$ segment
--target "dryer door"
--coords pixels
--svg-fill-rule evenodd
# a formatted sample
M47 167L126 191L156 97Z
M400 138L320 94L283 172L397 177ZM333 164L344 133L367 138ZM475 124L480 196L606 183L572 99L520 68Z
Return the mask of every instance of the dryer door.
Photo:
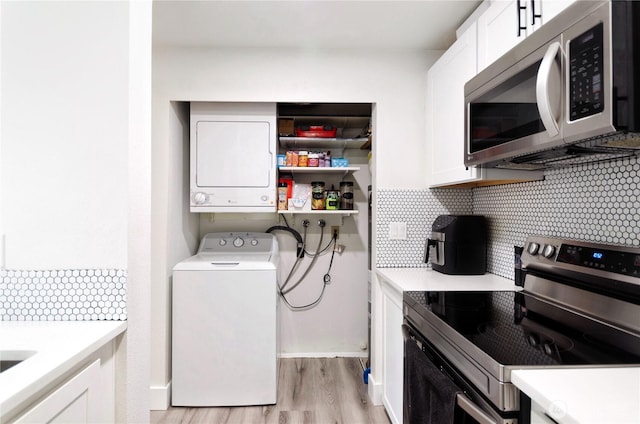
M191 212L276 212L276 103L238 103L192 102L190 122L190 200Z
M212 187L268 187L273 176L272 169L272 158L270 150L270 122L199 121L197 125L197 138L196 147L197 151L196 176L197 186L201 188Z

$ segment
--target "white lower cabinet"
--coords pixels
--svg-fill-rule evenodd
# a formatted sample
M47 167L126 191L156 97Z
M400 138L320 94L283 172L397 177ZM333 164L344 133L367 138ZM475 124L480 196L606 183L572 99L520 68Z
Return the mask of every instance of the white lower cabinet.
M67 424L99 422L99 405L101 400L100 391L100 360L98 359L79 372L68 381L48 395L35 406L15 421L17 424L34 423L63 423Z
M16 424L77 424L110 423L115 422L115 390L114 347L113 342L110 342L88 360L85 365L65 376L62 383L37 395L37 400L12 422Z
M544 408L536 402L532 401L531 406L530 424L552 424L557 423L547 415Z
M402 302L402 292L397 291L382 280L383 309L383 403L392 423L398 424L403 422L403 377L404 355L404 343L401 326L403 321Z

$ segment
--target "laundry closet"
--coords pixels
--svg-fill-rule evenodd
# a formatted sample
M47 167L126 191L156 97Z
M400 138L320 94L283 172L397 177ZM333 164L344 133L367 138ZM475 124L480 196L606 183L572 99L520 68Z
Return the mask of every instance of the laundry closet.
M152 309L151 330L152 356L151 371L152 403L156 409L167 404L165 395L170 392L171 370L171 303L172 269L177 263L194 254L203 235L211 232L244 230L262 232L286 221L303 236L302 220L308 216L308 249L315 252L321 231L317 222L320 217L326 221L324 247L328 242L331 226L339 226L339 244L344 245L343 254L335 254L330 274L331 280L319 305L307 311L295 312L281 307L280 351L283 356L354 356L367 357L368 337L368 244L367 187L373 184L374 194L373 233L375 238L375 193L381 189L393 187L422 187L425 178L419 171L424 164L424 106L425 72L437 55L413 50L377 50L373 52L356 50L236 49L212 48L203 49L163 46L154 51L152 178ZM191 213L190 208L189 165L190 102L228 102L293 104L368 104L370 109L372 143L370 148L349 148L342 154L358 171L318 178L330 191L332 183L337 191L342 179L354 182L354 214L298 213L278 213L276 208L270 213ZM298 305L314 301L322 289L325 274L329 268L330 256L322 255L301 285L289 294L291 302ZM288 272L296 258L297 240L284 232L277 232L283 273ZM300 111L289 113L281 110L276 117L302 119L305 114ZM297 177L312 183L320 175L304 174ZM277 146L279 154L304 148ZM340 157L335 149L318 147L317 151L331 151L331 157ZM354 136L358 135L364 125L353 123ZM371 162L375 168L370 175L369 151L374 153ZM344 116L356 119L357 115L345 112ZM314 116L327 116L322 112Z
M290 289L280 307L280 352L283 357L316 356L367 356L369 339L367 318L369 234L368 188L371 184L370 162L372 137L371 130L372 103L197 102L173 102L175 143L183 145L175 151L181 154L181 196L183 220L193 241L192 254L198 240L208 233L229 232L264 232L271 229L278 241L280 252L278 275L280 284L288 280ZM288 193L285 207L277 208L278 183L286 186ZM324 186L320 208L312 205L312 186ZM307 163L277 162L293 152L296 156L306 155ZM211 137L226 140L236 146L214 144ZM310 166L307 158L322 154L322 166L314 160ZM331 206L326 196L338 195L336 204ZM342 200L340 188L350 190ZM243 138L253 141L242 147ZM309 138L304 132L315 131Z

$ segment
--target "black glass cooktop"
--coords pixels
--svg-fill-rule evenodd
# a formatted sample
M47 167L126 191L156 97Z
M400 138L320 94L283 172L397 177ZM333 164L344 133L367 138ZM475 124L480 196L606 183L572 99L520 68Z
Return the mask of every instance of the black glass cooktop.
M405 293L405 303L422 315L441 320L502 365L528 366L533 365L585 365L608 364L640 364L640 340L622 331L551 305L523 292L436 292L414 291Z

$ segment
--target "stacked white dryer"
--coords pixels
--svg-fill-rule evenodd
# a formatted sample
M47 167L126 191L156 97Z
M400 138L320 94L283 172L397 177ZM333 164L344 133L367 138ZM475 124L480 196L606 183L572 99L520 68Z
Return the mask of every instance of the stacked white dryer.
M196 255L176 265L173 272L172 327L172 406L226 406L276 404L278 371L278 319L277 268L279 252L277 240L271 233L211 233L203 237Z

